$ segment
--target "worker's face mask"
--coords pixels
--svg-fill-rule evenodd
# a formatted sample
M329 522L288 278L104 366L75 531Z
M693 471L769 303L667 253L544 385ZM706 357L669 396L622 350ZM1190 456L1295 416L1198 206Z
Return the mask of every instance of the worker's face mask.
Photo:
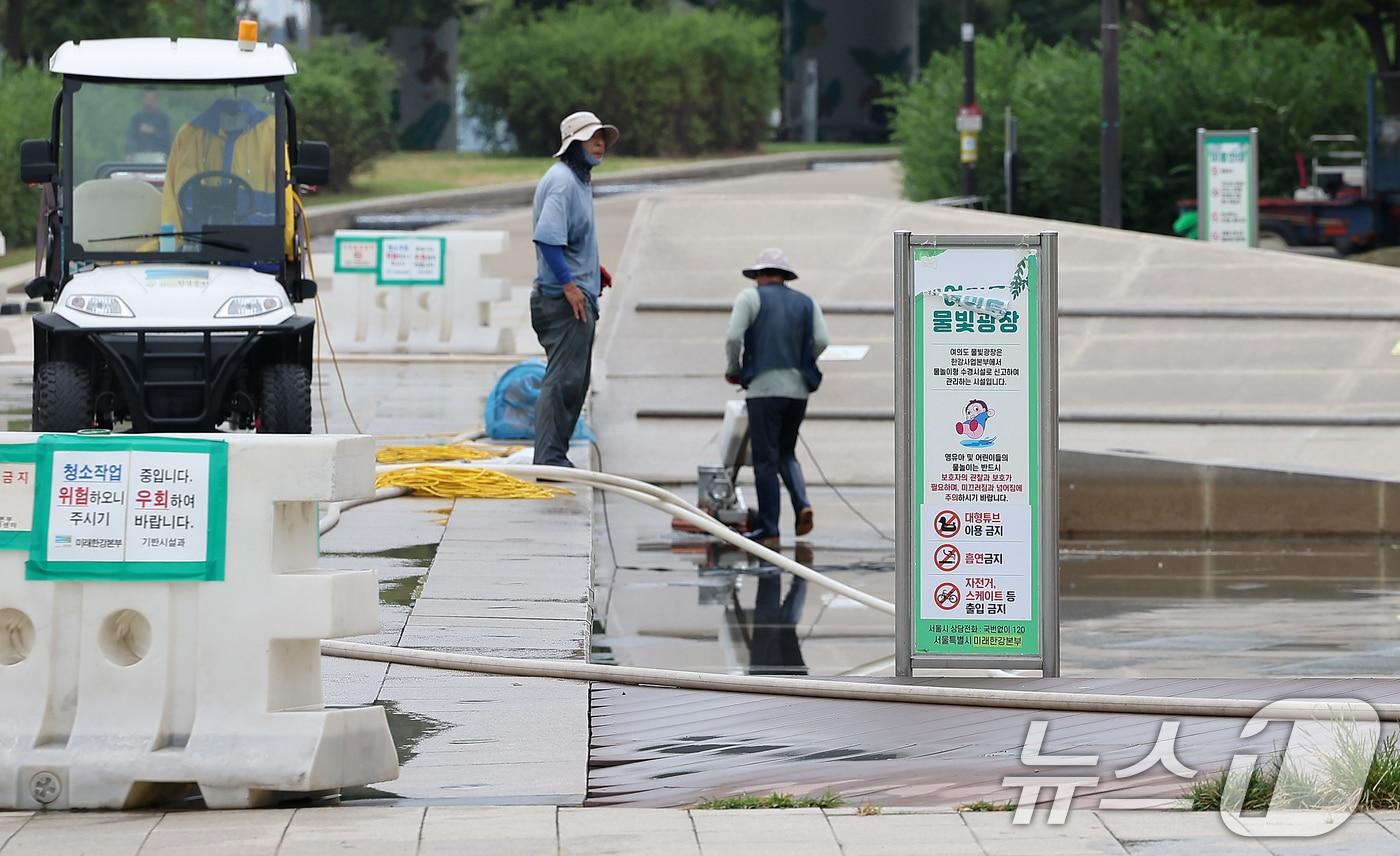
M247 124L246 120L241 111L235 109L230 111L221 111L219 115L219 123L220 129L226 133L236 133L246 129Z
M604 157L600 156L594 156L585 148L582 152L585 160L591 167L595 167L602 163Z

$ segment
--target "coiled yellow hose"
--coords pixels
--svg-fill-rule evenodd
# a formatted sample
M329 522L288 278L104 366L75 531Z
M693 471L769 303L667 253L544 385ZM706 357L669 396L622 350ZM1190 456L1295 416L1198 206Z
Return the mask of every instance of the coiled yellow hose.
M531 482L491 470L422 465L378 473L376 480L376 488L408 488L414 495L446 498L549 499L560 496L574 495L572 491L562 487Z
M495 448L461 444L441 445L387 446L379 448L376 454L377 462L384 464L455 461L466 460L483 460L506 456L521 448L520 446Z

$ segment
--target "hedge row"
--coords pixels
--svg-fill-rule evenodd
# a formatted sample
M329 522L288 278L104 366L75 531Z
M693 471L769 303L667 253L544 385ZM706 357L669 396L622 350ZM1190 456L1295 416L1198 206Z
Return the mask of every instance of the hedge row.
M298 73L287 83L297 111L299 137L329 142L332 154L330 190L341 190L348 187L352 175L394 147L397 130L393 114L393 93L398 81L398 66L385 49L374 43L356 45L348 35L317 38L309 49L297 52Z
M1306 39L1237 30L1219 19L1175 21L1156 31L1136 28L1123 35L1120 81L1124 226L1169 234L1178 199L1194 197L1196 128L1259 128L1261 189L1264 195L1289 194L1297 184L1295 152L1306 151L1308 136L1321 133L1364 133L1367 52L1359 40L1325 33ZM976 186L996 210L1003 210L1004 110L1010 104L1018 120L1021 177L1016 213L1083 222L1099 221L1100 60L1097 50L1066 41L1052 46L1038 42L1020 25L977 40L977 99L984 117ZM954 117L961 100L961 54L951 52L933 56L918 80L895 96L894 138L902 144L905 190L910 199L925 199L959 194L960 168Z
M777 23L723 10L679 12L606 4L577 4L537 15L499 11L469 29L462 51L468 109L489 128L502 121L523 154L552 154L558 146L560 118L586 108L622 129L622 149L636 155L689 155L703 152L752 149L766 137L768 117L779 96Z
M19 180L19 147L22 140L30 138L45 138L49 137L52 105L59 88L59 79L36 66L18 67L6 65L0 73L0 113L6 117L0 124L0 230L4 235L9 253L25 253L34 242L40 192L29 188Z

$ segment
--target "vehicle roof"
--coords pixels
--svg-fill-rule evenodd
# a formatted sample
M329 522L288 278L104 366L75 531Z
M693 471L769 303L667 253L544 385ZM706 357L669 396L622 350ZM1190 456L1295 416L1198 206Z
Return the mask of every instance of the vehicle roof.
M53 73L82 77L139 80L191 81L196 80L226 80L282 77L296 74L296 64L283 45L256 43L253 51L242 51L235 40L191 38L123 38L70 41L60 46L50 58L49 69Z

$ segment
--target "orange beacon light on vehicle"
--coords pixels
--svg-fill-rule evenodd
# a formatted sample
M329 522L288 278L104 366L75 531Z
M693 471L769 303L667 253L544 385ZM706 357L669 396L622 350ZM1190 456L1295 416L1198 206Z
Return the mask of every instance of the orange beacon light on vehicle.
M238 46L241 51L253 51L258 39L258 21L250 19L244 19L239 22L238 29Z

